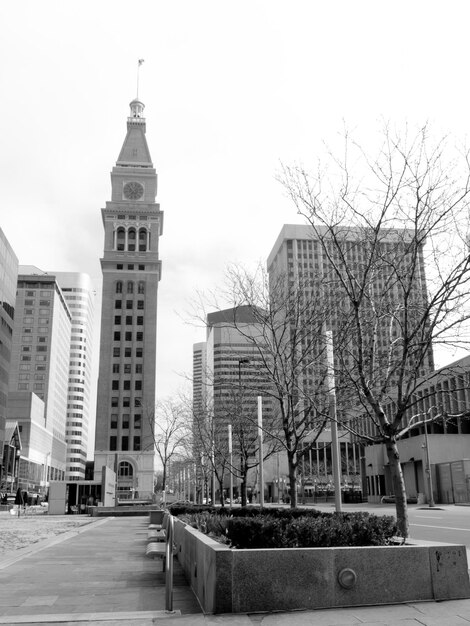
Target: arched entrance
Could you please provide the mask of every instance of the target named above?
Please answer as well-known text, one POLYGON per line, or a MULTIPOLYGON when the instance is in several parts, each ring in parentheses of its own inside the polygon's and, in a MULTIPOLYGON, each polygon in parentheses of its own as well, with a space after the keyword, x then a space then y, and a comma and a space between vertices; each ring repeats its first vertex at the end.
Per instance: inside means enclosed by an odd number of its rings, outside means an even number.
POLYGON ((134 465, 129 461, 124 460, 119 462, 117 480, 117 491, 118 501, 132 500, 139 495, 136 489, 137 485, 136 482, 137 480, 134 465))

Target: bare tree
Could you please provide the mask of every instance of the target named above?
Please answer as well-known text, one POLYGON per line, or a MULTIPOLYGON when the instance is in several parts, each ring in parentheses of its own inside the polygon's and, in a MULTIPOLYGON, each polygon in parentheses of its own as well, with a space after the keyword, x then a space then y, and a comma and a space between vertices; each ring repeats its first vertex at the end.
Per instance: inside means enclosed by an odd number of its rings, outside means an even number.
POLYGON ((385 445, 394 488, 399 531, 405 539, 409 532, 405 488, 397 444, 404 426, 404 416, 410 409, 426 375, 434 369, 433 350, 440 346, 462 346, 468 338, 462 330, 469 317, 470 262, 467 243, 470 170, 467 152, 461 153, 451 162, 449 141, 432 142, 425 127, 414 136, 396 135, 385 127, 382 146, 375 157, 369 156, 346 134, 344 156, 338 159, 331 154, 316 171, 310 172, 301 167, 284 167, 280 179, 297 209, 310 225, 312 239, 318 242, 323 260, 321 282, 333 336, 337 394, 345 419, 369 420, 374 430, 362 428, 358 434, 368 443, 385 445))
POLYGON ((156 404, 155 413, 150 416, 155 449, 162 466, 162 476, 163 504, 166 505, 166 493, 168 482, 168 472, 170 463, 174 460, 188 457, 191 453, 191 416, 187 409, 186 403, 181 399, 166 399, 156 404))
POLYGON ((237 322, 236 315, 230 323, 247 345, 247 355, 256 355, 256 359, 248 357, 246 366, 252 373, 253 384, 245 384, 246 391, 256 392, 262 379, 263 394, 269 398, 273 408, 273 417, 270 423, 264 425, 264 431, 272 439, 272 450, 284 450, 287 456, 291 507, 297 507, 297 475, 301 453, 313 448, 328 419, 328 403, 323 389, 327 375, 324 357, 325 347, 315 329, 322 328, 324 312, 322 303, 314 290, 306 289, 300 278, 293 285, 284 275, 270 281, 266 272, 261 265, 252 273, 239 266, 233 266, 227 270, 224 299, 231 302, 234 308, 250 307, 256 323, 248 331, 244 324, 237 322))

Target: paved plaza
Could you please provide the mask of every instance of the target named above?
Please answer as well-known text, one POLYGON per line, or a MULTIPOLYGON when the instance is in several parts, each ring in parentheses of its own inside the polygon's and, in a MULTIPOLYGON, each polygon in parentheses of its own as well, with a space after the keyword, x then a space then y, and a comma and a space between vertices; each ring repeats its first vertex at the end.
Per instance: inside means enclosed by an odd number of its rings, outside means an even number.
POLYGON ((249 626, 256 623, 265 626, 339 626, 366 624, 370 626, 462 626, 470 624, 470 599, 444 602, 426 602, 402 605, 337 609, 264 614, 203 616, 196 599, 187 584, 175 558, 174 576, 173 615, 165 612, 165 575, 162 571, 162 563, 145 558, 148 517, 101 518, 78 529, 6 555, 0 559, 0 624, 42 624, 122 626, 126 625, 147 626, 151 625, 198 626, 223 623, 233 626, 249 626))

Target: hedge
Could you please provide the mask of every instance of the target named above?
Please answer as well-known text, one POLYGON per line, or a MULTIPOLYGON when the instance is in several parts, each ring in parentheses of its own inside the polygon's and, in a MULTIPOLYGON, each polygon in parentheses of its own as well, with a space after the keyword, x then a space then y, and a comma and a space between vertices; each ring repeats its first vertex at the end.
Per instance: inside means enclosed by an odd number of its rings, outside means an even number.
POLYGON ((346 513, 325 513, 314 510, 290 509, 245 509, 235 509, 230 512, 219 508, 216 512, 208 509, 190 513, 186 506, 186 512, 179 515, 181 519, 190 525, 222 542, 239 549, 311 547, 374 546, 381 546, 391 544, 397 532, 396 520, 391 516, 377 516, 366 512, 346 513))

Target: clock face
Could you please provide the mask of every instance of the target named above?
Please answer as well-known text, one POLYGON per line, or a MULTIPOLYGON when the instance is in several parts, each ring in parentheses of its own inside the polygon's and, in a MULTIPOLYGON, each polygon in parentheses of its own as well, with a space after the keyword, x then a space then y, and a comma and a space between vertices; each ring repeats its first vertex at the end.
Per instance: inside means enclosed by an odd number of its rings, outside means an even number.
POLYGON ((123 193, 125 198, 131 200, 138 200, 143 196, 144 190, 143 186, 138 182, 128 182, 124 185, 123 189, 123 193))

